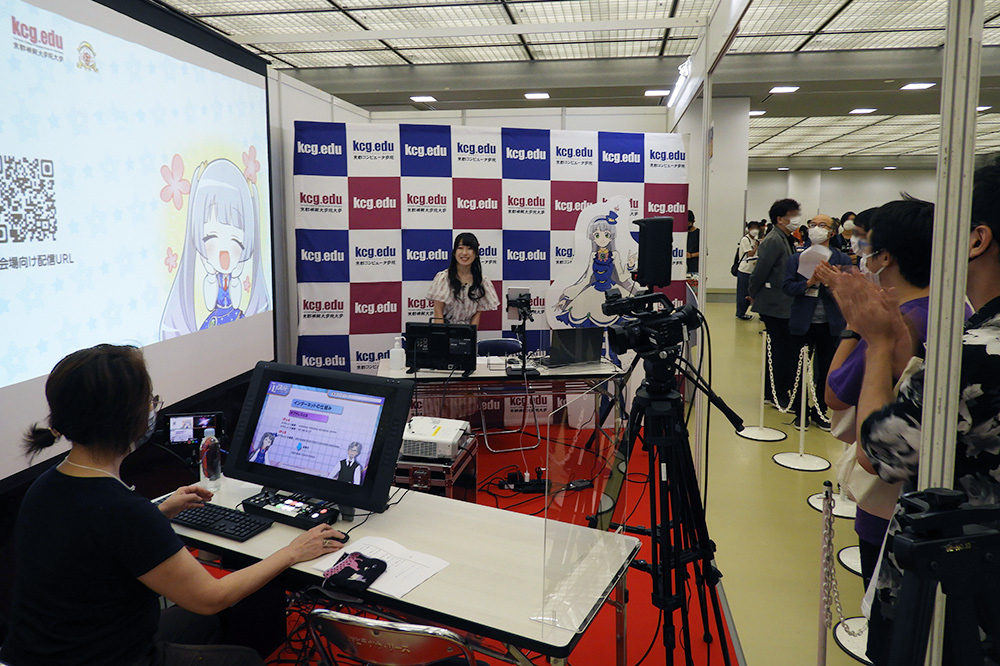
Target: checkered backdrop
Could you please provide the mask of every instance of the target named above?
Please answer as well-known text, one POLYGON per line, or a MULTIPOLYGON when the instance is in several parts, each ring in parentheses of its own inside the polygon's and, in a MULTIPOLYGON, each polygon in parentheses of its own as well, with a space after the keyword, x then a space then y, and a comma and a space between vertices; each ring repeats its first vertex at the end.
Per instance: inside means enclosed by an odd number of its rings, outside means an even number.
MULTIPOLYGON (((296 261, 299 305, 298 364, 373 373, 409 321, 428 321, 434 308, 426 293, 435 274, 448 266, 454 234, 469 230, 478 236, 483 269, 503 301, 507 286, 530 287, 538 317, 527 326, 530 347, 547 347, 548 337, 544 298, 552 279, 572 262, 577 218, 585 207, 621 195, 629 201, 631 218, 674 215, 674 284, 665 290, 673 300, 684 299, 683 270, 688 189, 684 147, 681 135, 421 125, 346 124, 297 121, 295 127, 294 187, 296 200, 296 261)), ((480 316, 480 338, 510 333, 504 307, 480 316)))

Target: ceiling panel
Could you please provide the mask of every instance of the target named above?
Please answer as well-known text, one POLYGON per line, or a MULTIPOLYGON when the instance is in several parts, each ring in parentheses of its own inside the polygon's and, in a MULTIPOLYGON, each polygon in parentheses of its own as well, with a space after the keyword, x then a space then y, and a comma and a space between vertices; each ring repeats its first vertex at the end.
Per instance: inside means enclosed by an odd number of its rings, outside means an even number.
POLYGON ((534 44, 530 47, 536 58, 545 60, 558 59, 603 58, 638 57, 658 56, 661 43, 660 39, 651 41, 613 42, 590 42, 543 44, 534 44))
POLYGON ((562 1, 511 3, 510 7, 518 23, 543 23, 556 22, 651 19, 669 17, 670 3, 662 0, 630 0, 626 2, 611 0, 560 0, 562 1))
MULTIPOLYGON (((470 0, 406 0, 402 1, 398 0, 336 0, 336 4, 345 9, 355 9, 378 8, 388 9, 397 8, 401 5, 439 5, 468 4, 470 0)), ((324 0, 328 6, 331 4, 329 0, 324 0)))
POLYGON ((662 40, 664 30, 616 30, 610 31, 566 32, 533 34, 525 35, 525 39, 531 44, 540 43, 554 43, 600 41, 630 40, 662 40))
POLYGON ((826 28, 831 31, 846 31, 917 28, 944 28, 948 3, 943 0, 854 0, 826 28))
POLYGON ((983 35, 983 44, 986 46, 995 46, 1000 45, 1000 26, 993 28, 985 28, 983 35))
MULTIPOLYGON (((404 60, 388 49, 383 49, 379 51, 355 51, 324 53, 282 54, 281 59, 287 61, 296 67, 332 67, 355 66, 400 65, 406 64, 404 60)), ((276 67, 282 67, 276 63, 276 67)))
MULTIPOLYGON (((703 16, 708 15, 714 0, 680 0, 677 10, 676 16, 703 16)), ((613 2, 615 0, 609 0, 613 2)))
POLYGON ((331 5, 327 0, 244 0, 237 6, 230 0, 172 0, 168 3, 183 12, 194 14, 226 14, 237 13, 276 12, 309 9, 330 9, 331 5))
POLYGON ((799 34, 797 35, 755 36, 737 36, 734 40, 730 52, 735 54, 744 53, 793 52, 807 39, 808 34, 799 34))
POLYGON ((400 49, 400 53, 415 64, 435 64, 453 62, 493 62, 527 60, 528 56, 522 46, 479 46, 475 47, 440 49, 400 49))
POLYGON ((843 4, 843 0, 814 0, 792 3, 787 0, 754 0, 740 25, 740 36, 783 33, 809 33, 817 29, 843 4))
POLYGON ((920 48, 937 47, 943 43, 945 36, 944 29, 937 30, 922 30, 832 33, 827 31, 821 33, 804 47, 802 51, 859 50, 888 49, 920 48))
POLYGON ((384 30, 495 25, 509 25, 510 21, 500 4, 488 5, 465 5, 410 7, 396 9, 372 10, 367 9, 351 11, 351 16, 365 25, 370 30, 384 30))
POLYGON ((749 119, 751 129, 755 128, 770 127, 789 127, 804 121, 806 119, 791 117, 771 117, 764 116, 760 117, 753 117, 749 119))
POLYGON ((340 51, 373 50, 385 49, 385 45, 375 40, 367 40, 363 41, 341 42, 308 42, 274 43, 254 45, 260 50, 270 53, 319 52, 328 51, 340 51))
POLYGON ((292 34, 321 31, 348 31, 359 30, 358 26, 342 13, 333 11, 313 12, 235 16, 205 17, 201 19, 210 25, 232 36, 241 36, 267 32, 275 32, 292 34))
POLYGON ((491 36, 450 37, 444 38, 408 39, 398 39, 386 40, 391 46, 399 48, 431 48, 454 47, 500 46, 509 45, 520 45, 520 41, 516 35, 496 35, 491 36))
POLYGON ((677 39, 673 38, 673 31, 671 31, 671 37, 667 42, 666 47, 663 53, 664 56, 689 56, 693 51, 697 43, 697 38, 691 38, 677 39))
POLYGON ((854 128, 867 126, 880 121, 886 120, 890 116, 881 116, 870 115, 864 116, 856 115, 852 116, 849 115, 845 116, 818 116, 802 119, 802 125, 805 127, 837 127, 854 128))

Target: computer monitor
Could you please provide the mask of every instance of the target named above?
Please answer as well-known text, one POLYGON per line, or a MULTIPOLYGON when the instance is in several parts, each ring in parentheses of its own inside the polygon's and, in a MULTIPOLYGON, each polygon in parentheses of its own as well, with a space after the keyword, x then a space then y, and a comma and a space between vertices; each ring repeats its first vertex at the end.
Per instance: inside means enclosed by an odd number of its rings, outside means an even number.
POLYGON ((166 423, 167 437, 168 444, 184 444, 198 442, 203 439, 205 428, 214 428, 218 438, 224 435, 224 421, 222 412, 203 412, 201 413, 169 414, 164 415, 166 423))
POLYGON ((410 373, 420 369, 451 370, 461 370, 465 374, 475 371, 477 360, 477 326, 467 324, 417 323, 406 323, 405 337, 406 345, 406 360, 410 373))
POLYGON ((549 354, 549 367, 565 366, 581 363, 594 363, 599 362, 601 358, 605 332, 605 328, 591 327, 582 328, 553 329, 549 354))
POLYGON ((386 509, 413 392, 413 382, 260 361, 256 366, 227 457, 224 472, 226 476, 338 503, 343 506, 382 512, 386 509))

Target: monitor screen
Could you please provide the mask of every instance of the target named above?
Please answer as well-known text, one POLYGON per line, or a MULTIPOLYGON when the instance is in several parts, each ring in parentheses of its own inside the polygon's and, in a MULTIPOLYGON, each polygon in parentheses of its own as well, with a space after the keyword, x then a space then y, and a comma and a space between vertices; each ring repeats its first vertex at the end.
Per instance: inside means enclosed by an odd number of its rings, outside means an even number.
POLYGON ((165 414, 168 432, 168 441, 172 444, 181 444, 197 442, 203 439, 205 428, 215 428, 216 436, 220 437, 224 434, 222 424, 222 413, 202 413, 200 414, 165 414))
POLYGON ((359 375, 342 372, 263 362, 256 367, 227 459, 226 474, 272 488, 305 493, 352 507, 380 511, 386 507, 413 390, 412 382, 359 375))
POLYGON ((477 326, 466 324, 430 323, 407 322, 405 331, 406 357, 407 364, 411 372, 421 369, 456 370, 471 372, 476 369, 477 345, 477 326))

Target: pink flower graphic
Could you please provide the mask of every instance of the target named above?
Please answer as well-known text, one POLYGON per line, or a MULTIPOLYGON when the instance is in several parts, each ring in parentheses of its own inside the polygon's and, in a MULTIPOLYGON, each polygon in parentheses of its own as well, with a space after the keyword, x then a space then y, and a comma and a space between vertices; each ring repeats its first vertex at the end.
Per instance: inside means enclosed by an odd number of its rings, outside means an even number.
POLYGON ((244 291, 249 292, 250 290, 251 285, 249 277, 245 277, 243 283, 244 291))
POLYGON ((176 269, 178 265, 178 255, 174 252, 173 252, 172 248, 168 247, 166 257, 164 263, 168 269, 168 273, 169 273, 176 269))
POLYGON ((243 172, 248 181, 256 184, 257 180, 257 174, 260 169, 260 163, 256 158, 256 151, 255 147, 251 145, 248 152, 242 153, 242 160, 245 166, 244 172, 243 172))
POLYGON ((189 194, 191 185, 189 180, 183 178, 184 166, 182 158, 176 153, 172 159, 170 168, 165 165, 161 166, 161 174, 167 184, 160 192, 160 198, 165 202, 169 202, 172 200, 174 205, 177 210, 181 210, 183 203, 183 195, 189 194))

